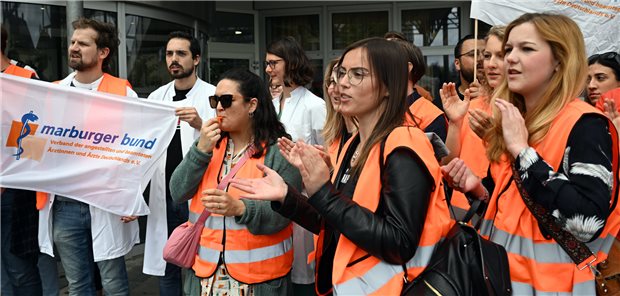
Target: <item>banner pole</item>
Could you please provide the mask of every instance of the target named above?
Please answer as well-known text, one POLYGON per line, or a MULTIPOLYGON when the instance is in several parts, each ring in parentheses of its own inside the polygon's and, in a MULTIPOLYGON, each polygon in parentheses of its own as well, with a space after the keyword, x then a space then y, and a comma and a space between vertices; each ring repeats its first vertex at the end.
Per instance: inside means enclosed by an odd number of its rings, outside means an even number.
POLYGON ((477 75, 477 71, 478 53, 478 47, 477 49, 478 41, 478 20, 476 17, 474 20, 474 62, 474 82, 478 82, 477 75))

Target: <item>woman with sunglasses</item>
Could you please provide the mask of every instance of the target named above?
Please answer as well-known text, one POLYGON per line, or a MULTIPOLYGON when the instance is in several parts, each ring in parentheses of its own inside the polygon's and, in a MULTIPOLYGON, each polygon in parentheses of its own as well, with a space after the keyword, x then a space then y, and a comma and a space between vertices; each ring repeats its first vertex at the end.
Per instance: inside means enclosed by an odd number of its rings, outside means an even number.
POLYGON ((301 187, 301 180, 298 170, 286 161, 278 151, 275 140, 280 137, 289 137, 276 115, 267 86, 258 76, 246 70, 233 69, 223 74, 213 96, 209 97, 211 107, 216 109, 217 117, 209 120, 202 127, 200 136, 171 177, 171 195, 175 201, 181 203, 191 199, 190 210, 190 222, 195 224, 204 209, 212 214, 204 222, 199 251, 190 276, 186 278, 186 295, 290 295, 292 290, 290 272, 293 260, 292 239, 292 228, 289 220, 273 212, 268 202, 239 199, 240 191, 227 185, 228 178, 260 178, 264 173, 257 168, 257 164, 271 166, 298 191, 301 187))
POLYGON ((358 132, 346 144, 339 158, 331 182, 329 171, 316 149, 309 145, 297 142, 290 152, 283 151, 292 163, 300 169, 309 198, 302 196, 271 169, 261 166, 267 177, 260 179, 236 179, 232 185, 248 192, 245 197, 254 199, 273 200, 272 207, 286 217, 290 218, 318 235, 316 254, 316 289, 319 294, 364 295, 398 295, 402 289, 405 264, 407 277, 410 281, 422 272, 436 246, 446 234, 452 225, 444 195, 439 166, 430 143, 422 131, 416 127, 403 125, 407 111, 406 96, 408 73, 406 56, 399 44, 380 38, 370 38, 356 42, 346 48, 336 71, 340 96, 340 112, 344 115, 358 118, 358 132))
MULTIPOLYGON (((324 100, 316 96, 304 86, 310 83, 313 78, 312 66, 301 45, 293 37, 289 36, 271 43, 267 48, 265 62, 265 72, 269 77, 270 83, 284 86, 280 98, 274 98, 273 103, 279 118, 294 141, 302 140, 310 145, 320 145, 324 143, 321 133, 325 124, 326 114, 326 106, 324 100)), ((311 234, 298 225, 294 224, 294 248, 295 256, 292 275, 296 295, 314 295, 312 288, 314 270, 314 266, 307 263, 308 254, 313 250, 313 239, 311 234)))
POLYGON ((588 59, 587 95, 587 102, 598 107, 602 110, 603 101, 600 101, 601 95, 613 89, 620 87, 620 54, 613 52, 605 52, 607 53, 591 55, 588 59))
POLYGON ((513 21, 506 27, 503 47, 506 76, 497 88, 492 98, 493 114, 493 127, 486 133, 487 155, 490 162, 489 175, 483 182, 457 157, 442 169, 448 184, 457 190, 468 193, 468 197, 487 201, 487 207, 481 224, 480 233, 492 241, 505 247, 508 255, 513 295, 595 295, 595 264, 605 259, 620 226, 620 207, 613 208, 618 198, 618 168, 617 135, 612 123, 599 111, 578 98, 584 86, 587 66, 583 36, 577 24, 566 16, 553 14, 527 13, 513 21), (586 248, 578 249, 580 243, 586 244, 586 248))

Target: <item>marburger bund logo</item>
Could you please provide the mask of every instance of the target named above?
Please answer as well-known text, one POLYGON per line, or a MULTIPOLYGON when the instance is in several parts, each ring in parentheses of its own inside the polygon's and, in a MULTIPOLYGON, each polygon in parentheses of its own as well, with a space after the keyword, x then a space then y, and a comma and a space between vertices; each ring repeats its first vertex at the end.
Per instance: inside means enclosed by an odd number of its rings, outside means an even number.
POLYGON ((11 156, 15 156, 16 160, 20 160, 22 158, 27 158, 39 161, 41 160, 47 140, 46 139, 34 136, 38 128, 38 124, 33 123, 40 118, 32 111, 21 116, 21 121, 12 120, 11 128, 6 143, 6 147, 16 147, 16 152, 11 156))

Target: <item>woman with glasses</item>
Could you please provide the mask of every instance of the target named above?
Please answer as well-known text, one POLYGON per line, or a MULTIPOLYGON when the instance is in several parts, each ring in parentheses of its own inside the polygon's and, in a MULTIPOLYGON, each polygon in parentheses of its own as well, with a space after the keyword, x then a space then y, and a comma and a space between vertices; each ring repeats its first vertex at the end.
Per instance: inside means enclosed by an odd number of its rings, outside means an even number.
POLYGON ((480 234, 505 247, 508 254, 513 295, 595 295, 595 272, 591 267, 605 259, 620 226, 620 207, 613 208, 618 198, 618 149, 617 134, 612 124, 601 112, 578 98, 584 86, 587 66, 583 36, 577 24, 566 16, 553 14, 527 13, 514 20, 507 26, 503 43, 505 77, 493 94, 493 126, 486 134, 487 156, 490 162, 489 175, 483 182, 457 157, 442 169, 448 184, 457 190, 468 193, 468 197, 487 201, 487 207, 481 225, 480 234), (578 249, 581 243, 586 244, 586 248, 578 249))
MULTIPOLYGON (((283 85, 283 91, 279 98, 274 98, 273 103, 279 118, 294 141, 301 140, 308 144, 323 145, 322 130, 325 124, 326 114, 325 102, 304 87, 311 82, 313 77, 312 66, 302 47, 294 38, 289 36, 271 43, 267 48, 265 63, 265 71, 269 77, 271 84, 283 85)), ((313 250, 313 241, 311 233, 294 224, 294 248, 295 256, 292 275, 296 295, 314 295, 312 288, 314 270, 314 266, 307 263, 308 254, 313 250)))
POLYGON ((589 57, 588 62, 587 93, 587 100, 590 104, 602 107, 601 95, 613 89, 620 87, 620 54, 613 52, 608 52, 601 54, 596 54, 589 57))
POLYGON ((301 190, 301 180, 298 170, 286 161, 278 151, 275 140, 280 137, 289 137, 276 115, 267 86, 258 76, 246 70, 231 70, 223 74, 213 96, 209 97, 211 107, 216 109, 217 117, 206 122, 200 132, 200 137, 174 172, 170 181, 171 197, 180 203, 191 199, 190 210, 190 222, 195 224, 204 209, 211 213, 204 223, 199 250, 190 276, 186 277, 185 292, 190 295, 291 295, 292 289, 290 273, 293 260, 292 239, 292 227, 289 220, 273 212, 268 202, 239 199, 240 191, 227 185, 228 178, 261 178, 263 174, 256 165, 266 165, 272 167, 296 190, 301 190))
POLYGON ((340 112, 344 115, 358 118, 358 132, 345 144, 330 181, 329 169, 315 148, 303 143, 296 143, 290 152, 281 150, 292 163, 300 169, 309 198, 303 197, 272 170, 263 166, 266 176, 262 179, 236 179, 232 185, 248 192, 244 197, 274 201, 271 207, 318 235, 316 255, 316 289, 319 294, 364 295, 398 295, 402 289, 405 264, 407 278, 411 280, 421 273, 435 248, 448 231, 451 223, 441 181, 440 169, 430 143, 422 131, 416 127, 403 125, 407 111, 406 96, 408 71, 406 55, 398 44, 381 38, 370 38, 356 42, 346 48, 336 70, 340 100, 340 112))

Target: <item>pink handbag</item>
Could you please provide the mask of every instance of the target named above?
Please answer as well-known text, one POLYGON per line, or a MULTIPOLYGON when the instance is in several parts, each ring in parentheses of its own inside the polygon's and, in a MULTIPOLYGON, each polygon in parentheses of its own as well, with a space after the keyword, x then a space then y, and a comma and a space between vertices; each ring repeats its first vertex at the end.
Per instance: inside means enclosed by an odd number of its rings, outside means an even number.
MULTIPOLYGON (((204 227, 204 223, 211 213, 205 209, 194 225, 188 221, 180 225, 174 229, 164 247, 163 254, 163 259, 167 262, 185 268, 192 268, 199 247, 201 233, 204 227)), ((221 190, 225 189, 232 178, 243 165, 250 156, 253 150, 250 148, 218 185, 217 188, 221 190)))

